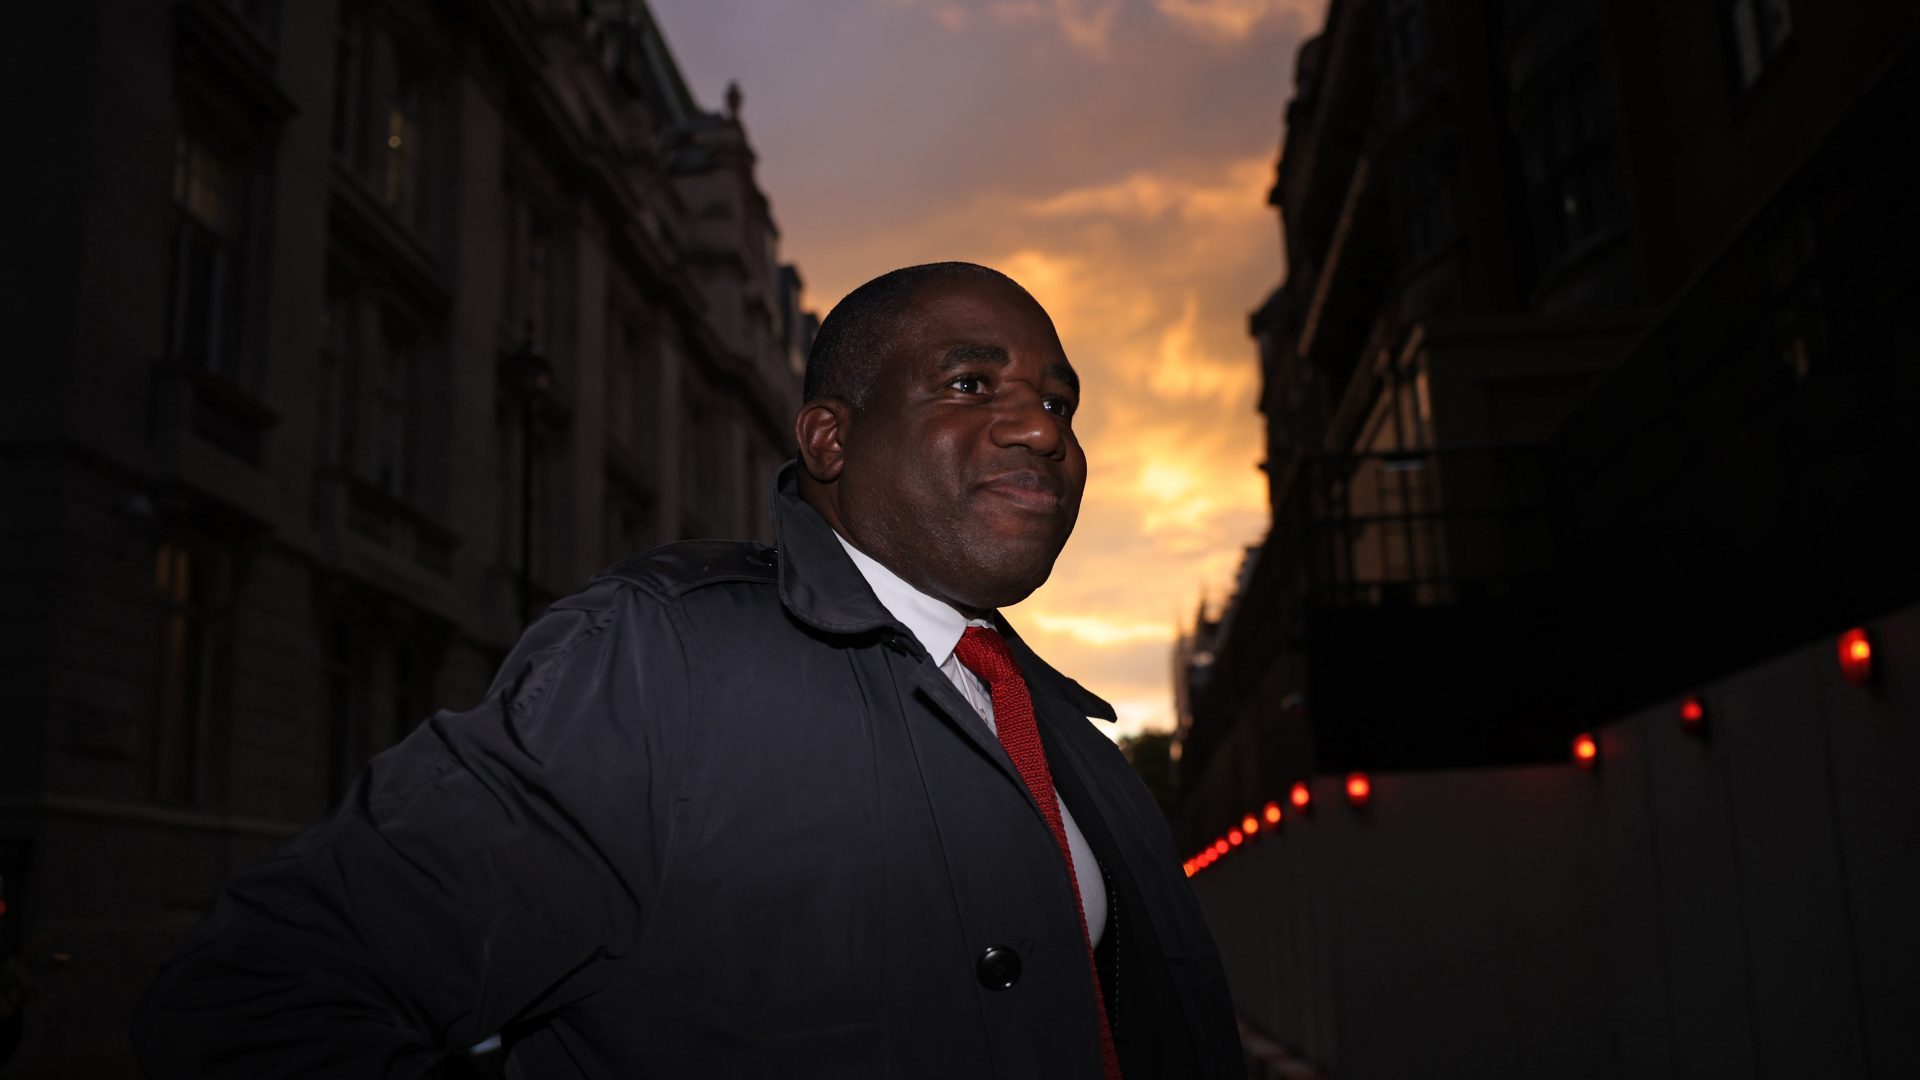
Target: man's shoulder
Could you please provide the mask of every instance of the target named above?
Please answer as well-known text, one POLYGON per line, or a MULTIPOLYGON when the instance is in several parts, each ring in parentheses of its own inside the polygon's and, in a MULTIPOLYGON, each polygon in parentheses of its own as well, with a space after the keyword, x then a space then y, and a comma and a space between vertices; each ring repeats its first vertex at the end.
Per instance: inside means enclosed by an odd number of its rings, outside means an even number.
POLYGON ((668 544, 615 564, 596 575, 595 582, 616 581, 631 585, 662 601, 675 601, 699 589, 728 584, 752 584, 777 585, 775 548, 755 542, 719 540, 691 540, 668 544))

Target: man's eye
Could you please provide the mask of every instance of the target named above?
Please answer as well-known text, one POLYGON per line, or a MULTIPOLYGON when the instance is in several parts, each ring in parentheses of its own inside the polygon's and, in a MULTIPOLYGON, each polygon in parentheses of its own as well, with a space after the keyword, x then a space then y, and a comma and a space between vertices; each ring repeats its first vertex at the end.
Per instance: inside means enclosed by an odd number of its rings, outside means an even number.
POLYGON ((1064 418, 1070 418, 1075 410, 1075 403, 1071 399, 1057 396, 1051 396, 1043 399, 1043 405, 1047 411, 1064 418))
POLYGON ((950 381, 949 386, 966 394, 980 393, 984 388, 984 381, 980 376, 967 375, 958 377, 950 381))

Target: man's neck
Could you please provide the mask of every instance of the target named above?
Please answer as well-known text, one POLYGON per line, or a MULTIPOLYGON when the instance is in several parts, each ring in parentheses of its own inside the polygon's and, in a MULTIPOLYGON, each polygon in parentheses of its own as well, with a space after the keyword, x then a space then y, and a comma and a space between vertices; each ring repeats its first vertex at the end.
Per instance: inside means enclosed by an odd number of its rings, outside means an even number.
POLYGON ((987 622, 983 615, 970 613, 924 592, 876 559, 859 549, 836 530, 834 534, 883 607, 913 634, 937 665, 943 663, 951 653, 970 620, 987 622))

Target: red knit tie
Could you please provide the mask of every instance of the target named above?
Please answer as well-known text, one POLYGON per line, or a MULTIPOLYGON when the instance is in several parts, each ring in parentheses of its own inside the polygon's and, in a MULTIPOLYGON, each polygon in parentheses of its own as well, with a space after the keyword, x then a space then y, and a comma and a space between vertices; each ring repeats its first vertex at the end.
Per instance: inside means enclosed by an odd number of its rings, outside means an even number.
POLYGON ((1025 681, 1003 637, 990 628, 968 626, 954 651, 963 664, 988 684, 998 738, 1034 798, 1066 864, 1089 966, 1097 1011, 1104 1080, 1123 1080, 1104 1004, 1104 999, 1065 827, 1037 727, 1031 698, 1025 681))

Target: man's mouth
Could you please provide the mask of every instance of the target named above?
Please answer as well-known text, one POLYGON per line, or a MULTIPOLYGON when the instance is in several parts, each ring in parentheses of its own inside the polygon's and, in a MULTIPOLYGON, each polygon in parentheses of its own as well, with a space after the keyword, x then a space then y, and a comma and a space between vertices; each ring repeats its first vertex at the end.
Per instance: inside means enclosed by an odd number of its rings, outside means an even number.
POLYGON ((1043 473, 1029 470, 1014 470, 994 477, 980 484, 980 488, 1027 510, 1052 513, 1060 508, 1061 488, 1057 481, 1043 473))

